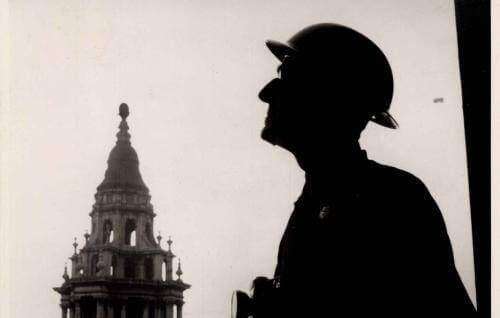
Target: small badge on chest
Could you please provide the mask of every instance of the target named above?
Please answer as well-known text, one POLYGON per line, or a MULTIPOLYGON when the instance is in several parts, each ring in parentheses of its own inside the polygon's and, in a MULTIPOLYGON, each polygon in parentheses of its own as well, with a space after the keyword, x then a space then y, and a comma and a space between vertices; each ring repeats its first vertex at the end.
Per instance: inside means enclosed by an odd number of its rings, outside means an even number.
POLYGON ((328 217, 331 213, 331 206, 329 205, 324 205, 320 210, 319 215, 319 219, 322 220, 323 220, 328 217))

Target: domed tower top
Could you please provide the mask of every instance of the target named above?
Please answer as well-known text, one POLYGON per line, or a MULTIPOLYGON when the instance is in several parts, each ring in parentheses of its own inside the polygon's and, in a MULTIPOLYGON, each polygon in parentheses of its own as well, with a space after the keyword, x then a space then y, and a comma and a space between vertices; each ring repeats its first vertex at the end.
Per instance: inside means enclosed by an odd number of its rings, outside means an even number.
POLYGON ((97 189, 99 191, 115 189, 137 191, 148 193, 149 191, 143 180, 139 170, 139 163, 138 156, 135 150, 131 145, 130 139, 129 128, 126 119, 129 115, 129 109, 127 104, 122 103, 119 108, 119 114, 122 119, 119 126, 119 131, 116 136, 117 136, 116 144, 110 153, 107 161, 108 165, 104 179, 97 189))

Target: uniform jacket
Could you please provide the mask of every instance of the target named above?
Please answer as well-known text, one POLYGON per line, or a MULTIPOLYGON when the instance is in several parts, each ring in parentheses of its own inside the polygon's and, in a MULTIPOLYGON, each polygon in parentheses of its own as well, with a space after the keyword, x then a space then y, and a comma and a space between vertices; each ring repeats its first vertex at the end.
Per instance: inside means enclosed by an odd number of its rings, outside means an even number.
POLYGON ((366 158, 366 154, 362 152, 361 159, 345 167, 341 181, 332 173, 325 172, 315 175, 307 175, 303 192, 297 201, 281 240, 275 274, 280 279, 279 288, 282 296, 280 313, 285 317, 474 317, 475 310, 456 270, 450 241, 441 212, 425 185, 416 177, 411 174, 395 168, 379 164, 366 158))

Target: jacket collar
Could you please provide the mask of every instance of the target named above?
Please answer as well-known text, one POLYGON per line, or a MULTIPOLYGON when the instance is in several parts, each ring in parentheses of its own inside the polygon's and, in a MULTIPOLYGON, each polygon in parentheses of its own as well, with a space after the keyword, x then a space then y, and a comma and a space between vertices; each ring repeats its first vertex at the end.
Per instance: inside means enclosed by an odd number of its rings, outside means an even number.
POLYGON ((367 152, 361 149, 341 164, 337 162, 332 162, 330 166, 316 167, 305 174, 305 183, 302 194, 299 200, 316 200, 325 201, 325 198, 331 199, 336 197, 342 199, 353 196, 359 195, 368 175, 368 169, 370 161, 367 156, 367 152))

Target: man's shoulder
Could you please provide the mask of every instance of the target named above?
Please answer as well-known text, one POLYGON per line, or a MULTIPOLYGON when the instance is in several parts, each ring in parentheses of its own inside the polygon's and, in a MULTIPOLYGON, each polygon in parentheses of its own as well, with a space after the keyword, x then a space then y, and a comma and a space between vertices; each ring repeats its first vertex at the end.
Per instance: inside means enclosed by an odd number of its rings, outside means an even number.
POLYGON ((369 160, 369 175, 374 183, 387 191, 393 190, 402 191, 412 191, 420 192, 424 191, 427 192, 427 188, 420 178, 409 172, 393 166, 382 164, 372 160, 369 160))
MULTIPOLYGON (((446 232, 442 215, 438 206, 425 184, 415 175, 407 171, 392 166, 386 165, 371 161, 371 180, 375 180, 367 190, 371 198, 376 198, 372 201, 376 204, 380 204, 388 218, 394 218, 406 225, 402 227, 410 234, 416 235, 424 228, 430 231, 446 232)), ((392 221, 387 223, 394 225, 392 221)))
POLYGON ((418 177, 413 174, 409 172, 396 167, 380 163, 373 160, 369 160, 370 172, 377 175, 389 178, 393 181, 404 181, 417 184, 424 184, 418 177))

